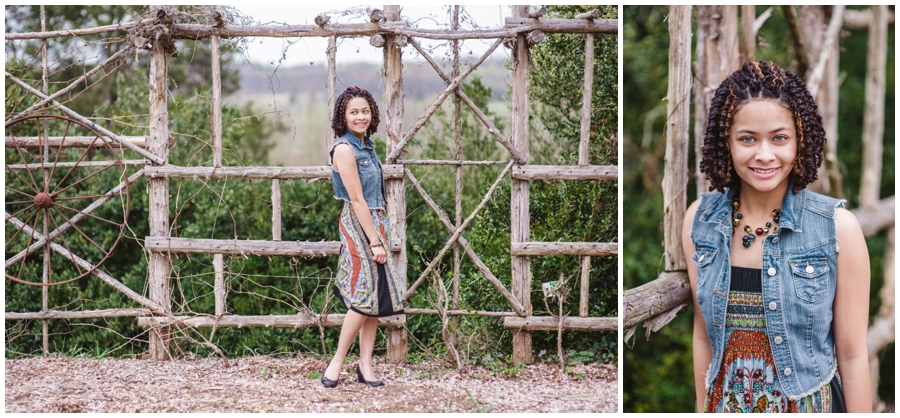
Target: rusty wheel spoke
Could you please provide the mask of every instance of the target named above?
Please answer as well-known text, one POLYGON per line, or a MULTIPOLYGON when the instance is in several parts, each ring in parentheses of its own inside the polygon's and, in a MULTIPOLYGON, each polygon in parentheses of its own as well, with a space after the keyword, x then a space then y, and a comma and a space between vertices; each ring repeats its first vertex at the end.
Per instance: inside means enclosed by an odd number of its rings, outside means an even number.
POLYGON ((32 199, 36 196, 33 195, 30 195, 26 193, 10 187, 11 186, 5 185, 6 190, 9 191, 20 194, 24 196, 28 197, 32 199))
MULTIPOLYGON (((65 248, 72 254, 76 254, 72 250, 67 241, 64 234, 60 234, 59 236, 62 240, 65 248)), ((84 274, 81 269, 78 263, 74 263, 78 271, 78 275, 81 276, 84 274)), ((57 230, 60 228, 59 224, 51 216, 50 220, 51 219, 57 230)), ((50 241, 48 239, 48 247, 50 241)), ((53 208, 58 212, 58 209, 53 208)))
MULTIPOLYGON (((22 226, 18 228, 18 229, 6 242, 5 248, 8 248, 9 246, 17 236, 25 227, 31 219, 31 218, 35 216, 39 211, 36 210, 24 221, 22 226)), ((8 218, 14 218, 17 214, 23 212, 21 211, 17 213, 9 216, 8 218)), ((29 241, 29 245, 26 245, 26 248, 31 245, 29 241)))
MULTIPOLYGON (((39 193, 36 182, 34 178, 31 173, 29 165, 25 156, 24 156, 16 138, 8 128, 7 129, 8 133, 12 139, 16 149, 22 161, 26 168, 26 171, 31 179, 32 182, 29 186, 27 181, 17 174, 16 175, 19 179, 23 181, 35 194, 35 195, 39 193)), ((14 170, 9 170, 14 173, 14 170)))
MULTIPOLYGON (((22 273, 28 257, 27 256, 22 258, 20 266, 18 273, 16 277, 21 279, 22 273)), ((31 245, 31 243, 34 237, 34 233, 28 233, 29 238, 25 247, 26 251, 31 245)), ((33 230, 36 230, 38 222, 37 222, 41 217, 35 217, 35 226, 30 228, 33 230)), ((41 210, 38 210, 34 213, 41 213, 41 210)))
MULTIPOLYGON (((101 217, 96 216, 91 213, 86 212, 57 203, 54 205, 68 210, 90 217, 116 226, 121 228, 123 225, 101 217)), ((74 227, 74 223, 66 221, 74 227)))
POLYGON ((67 197, 63 198, 55 197, 54 202, 74 200, 93 199, 111 196, 113 197, 123 195, 123 192, 117 192, 113 193, 108 193, 99 195, 81 196, 67 197))
MULTIPOLYGON (((18 174, 17 170, 13 170, 9 169, 7 171, 11 173, 20 180, 33 191, 35 196, 36 195, 40 193, 28 184, 28 181, 18 174)), ((29 172, 29 176, 31 176, 30 173, 30 169, 26 168, 26 171, 29 172)), ((18 191, 17 190, 18 193, 25 194, 24 192, 18 191)), ((27 164, 26 162, 26 166, 27 168, 27 164)))
MULTIPOLYGON (((59 159, 63 152, 63 148, 69 129, 71 126, 71 121, 67 121, 67 124, 58 149, 55 160, 47 180, 52 180, 55 169, 58 163, 59 159)), ((48 187, 44 187, 44 193, 48 193, 48 187)))
POLYGON ((52 192, 49 193, 52 195, 58 194, 57 188, 64 183, 64 182, 73 171, 77 168, 79 164, 84 158, 88 153, 88 151, 92 148, 94 143, 99 139, 99 135, 95 135, 94 139, 81 155, 75 163, 57 184, 57 185, 52 192))
POLYGON ((112 167, 114 167, 117 165, 110 165, 104 167, 97 171, 85 177, 84 177, 60 190, 55 189, 51 196, 55 196, 79 184, 84 181, 89 179, 100 173, 107 170, 112 167))
MULTIPOLYGON (((100 251, 104 256, 108 256, 108 252, 105 250, 85 233, 76 225, 73 223, 69 222, 72 228, 79 232, 83 237, 100 250, 100 251)), ((53 209, 64 218, 66 217, 55 207, 53 209)), ((60 234, 61 237, 64 234, 60 234)))
POLYGON ((32 204, 32 205, 25 208, 8 216, 7 215, 7 220, 10 218, 15 217, 19 214, 27 210, 32 206, 36 206, 32 204))

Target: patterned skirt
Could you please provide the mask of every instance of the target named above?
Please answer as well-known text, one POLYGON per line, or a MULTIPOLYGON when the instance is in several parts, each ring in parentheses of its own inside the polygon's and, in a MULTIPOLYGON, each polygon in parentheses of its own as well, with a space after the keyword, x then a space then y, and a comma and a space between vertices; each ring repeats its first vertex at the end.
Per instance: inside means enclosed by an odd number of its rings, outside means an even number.
MULTIPOLYGON (((349 202, 345 202, 339 223, 342 247, 339 257, 338 272, 333 292, 346 308, 367 316, 383 317, 403 313, 402 295, 400 291, 399 282, 390 252, 384 265, 374 261, 369 241, 349 202)), ((382 209, 370 209, 375 229, 384 248, 390 250, 389 221, 386 211, 382 209)))
POLYGON ((767 333, 761 283, 761 269, 731 267, 732 277, 728 300, 725 329, 726 335, 726 345, 721 367, 707 394, 705 412, 832 412, 833 402, 832 384, 837 383, 839 388, 840 377, 836 371, 833 383, 825 384, 807 396, 791 401, 783 392, 780 384, 767 333))

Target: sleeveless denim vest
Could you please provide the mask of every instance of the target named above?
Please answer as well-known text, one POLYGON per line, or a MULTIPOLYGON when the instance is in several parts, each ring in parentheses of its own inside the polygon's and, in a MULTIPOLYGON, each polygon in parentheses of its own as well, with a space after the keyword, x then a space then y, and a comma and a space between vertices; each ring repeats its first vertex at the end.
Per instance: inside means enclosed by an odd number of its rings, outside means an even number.
MULTIPOLYGON (((336 140, 329 153, 332 158, 335 146, 344 143, 350 144, 356 158, 357 168, 365 200, 370 209, 386 209, 385 195, 383 186, 382 165, 375 151, 373 142, 367 138, 365 143, 348 130, 345 134, 336 140)), ((332 181, 335 198, 350 202, 350 197, 339 174, 334 168, 332 162, 332 181)))
MULTIPOLYGON (((802 190, 796 195, 791 192, 791 184, 784 199, 777 233, 770 234, 762 239, 762 262, 761 281, 767 333, 779 380, 786 395, 791 401, 806 396, 831 380, 837 368, 832 323, 836 281, 836 259, 839 251, 834 220, 835 208, 844 207, 844 201, 802 190)), ((730 282, 733 190, 727 189, 723 192, 704 194, 691 227, 691 238, 696 250, 692 257, 697 266, 697 298, 710 340, 713 357, 705 378, 707 392, 720 370, 726 342, 724 328, 730 282)))

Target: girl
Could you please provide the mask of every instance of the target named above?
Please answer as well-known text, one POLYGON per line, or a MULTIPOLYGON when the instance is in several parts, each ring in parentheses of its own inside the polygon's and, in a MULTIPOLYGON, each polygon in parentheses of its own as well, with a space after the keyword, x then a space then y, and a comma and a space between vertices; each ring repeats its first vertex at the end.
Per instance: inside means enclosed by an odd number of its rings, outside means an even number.
POLYGON ((356 369, 358 382, 374 386, 383 386, 382 382, 374 377, 372 357, 377 328, 378 318, 403 313, 403 304, 394 267, 387 252, 389 223, 386 208, 381 164, 370 137, 377 129, 379 118, 378 108, 371 94, 364 89, 354 86, 344 91, 336 100, 332 128, 338 138, 330 152, 332 160, 332 177, 335 197, 345 201, 339 224, 342 245, 334 294, 348 310, 343 323, 337 350, 327 365, 321 380, 324 386, 331 388, 336 386, 349 347, 359 333, 360 359, 356 369))
POLYGON ((866 343, 870 269, 865 239, 856 218, 843 207, 845 202, 804 190, 816 178, 826 140, 817 108, 802 79, 768 62, 748 62, 719 85, 710 108, 700 167, 716 192, 705 194, 686 211, 682 239, 694 301, 693 353, 698 412, 829 412, 871 412, 872 396, 866 343))

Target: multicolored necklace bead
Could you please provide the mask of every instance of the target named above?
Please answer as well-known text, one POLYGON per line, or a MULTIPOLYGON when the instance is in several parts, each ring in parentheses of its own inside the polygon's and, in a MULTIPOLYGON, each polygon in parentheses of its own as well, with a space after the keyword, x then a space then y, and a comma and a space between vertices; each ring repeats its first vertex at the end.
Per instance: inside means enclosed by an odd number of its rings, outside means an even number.
MULTIPOLYGON (((781 209, 774 209, 772 212, 772 222, 766 222, 765 227, 763 228, 757 228, 754 230, 748 225, 744 226, 743 230, 747 235, 741 236, 742 244, 746 249, 756 238, 756 236, 761 236, 769 233, 769 228, 771 228, 773 223, 778 224, 780 220, 781 209)), ((737 228, 739 225, 743 217, 738 211, 740 207, 740 199, 734 196, 732 203, 733 210, 732 213, 732 219, 733 227, 737 228)), ((772 232, 777 233, 779 228, 775 226, 772 232)))

